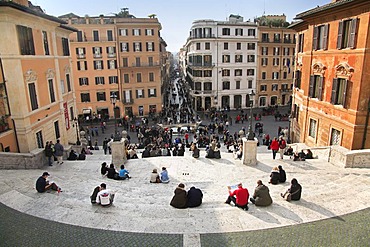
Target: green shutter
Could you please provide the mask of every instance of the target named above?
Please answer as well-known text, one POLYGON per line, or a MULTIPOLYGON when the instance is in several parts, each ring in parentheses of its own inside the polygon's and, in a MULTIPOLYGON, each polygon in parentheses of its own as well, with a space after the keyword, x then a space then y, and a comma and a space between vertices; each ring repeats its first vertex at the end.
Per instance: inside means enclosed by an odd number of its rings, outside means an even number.
POLYGON ((313 50, 317 50, 318 44, 318 36, 319 30, 317 25, 315 28, 314 26, 313 41, 313 50))
POLYGON ((314 97, 314 91, 315 77, 314 75, 310 75, 309 90, 309 94, 308 96, 312 98, 314 97))
POLYGON ((358 25, 359 19, 355 18, 356 19, 352 19, 350 25, 350 34, 348 47, 353 48, 357 47, 356 46, 357 37, 358 25))
POLYGON ((333 79, 332 89, 331 100, 331 104, 336 104, 337 97, 336 94, 338 86, 338 79, 336 78, 333 79))
POLYGON ((319 79, 319 83, 318 88, 317 98, 321 101, 323 97, 322 98, 323 91, 323 87, 322 89, 323 85, 324 77, 320 77, 319 79))
POLYGON ((342 39, 343 33, 343 21, 341 21, 340 23, 339 21, 338 29, 337 44, 337 49, 341 49, 342 48, 343 38, 342 39))

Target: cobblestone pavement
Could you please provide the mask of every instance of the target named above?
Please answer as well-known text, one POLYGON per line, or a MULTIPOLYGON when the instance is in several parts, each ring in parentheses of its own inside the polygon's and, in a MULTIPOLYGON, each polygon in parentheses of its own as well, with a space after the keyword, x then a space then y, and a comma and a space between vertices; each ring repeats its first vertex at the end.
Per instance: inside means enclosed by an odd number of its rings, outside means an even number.
MULTIPOLYGON (((64 224, 39 218, 25 214, 10 208, 0 202, 0 246, 59 246, 162 246, 183 246, 183 234, 157 234, 121 232, 102 230, 64 224)), ((370 239, 369 235, 370 229, 370 208, 341 216, 315 222, 271 229, 245 232, 220 233, 216 234, 200 234, 201 246, 231 246, 235 247, 240 246, 356 246, 370 246, 370 239)))

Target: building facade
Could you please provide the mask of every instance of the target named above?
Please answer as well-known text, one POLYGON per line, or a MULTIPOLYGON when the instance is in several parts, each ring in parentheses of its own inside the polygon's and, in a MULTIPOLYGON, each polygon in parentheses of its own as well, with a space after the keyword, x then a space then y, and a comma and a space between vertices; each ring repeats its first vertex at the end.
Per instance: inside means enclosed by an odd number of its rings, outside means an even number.
MULTIPOLYGON (((259 107, 263 107, 281 105, 287 105, 291 103, 292 97, 294 66, 295 42, 295 31, 287 28, 270 26, 264 23, 259 23, 258 28, 258 49, 257 78, 256 103, 259 107)), ((286 22, 284 14, 283 16, 273 16, 276 20, 280 20, 284 23, 286 22)))
POLYGON ((310 146, 320 146, 339 145, 351 150, 357 149, 370 148, 370 131, 368 124, 370 107, 369 103, 370 95, 370 33, 369 29, 370 13, 370 2, 363 0, 338 0, 296 15, 300 21, 291 26, 297 33, 297 38, 294 91, 293 104, 292 108, 291 137, 294 142, 303 142, 310 146))
POLYGON ((252 92, 256 93, 257 51, 258 32, 256 23, 243 21, 243 17, 231 14, 228 21, 200 20, 194 21, 191 28, 190 35, 184 47, 186 54, 186 79, 191 88, 191 95, 193 98, 193 105, 196 110, 223 109, 227 108, 234 109, 239 109, 247 107, 253 102, 254 98, 249 97, 252 92))
POLYGON ((60 16, 79 32, 71 34, 71 45, 73 64, 75 75, 76 98, 79 115, 85 118, 107 118, 115 116, 118 118, 132 115, 141 116, 160 111, 162 107, 161 87, 168 78, 168 70, 166 44, 160 35, 161 26, 157 18, 134 18, 125 7, 122 12, 114 16, 80 17, 73 14, 60 16), (114 111, 110 98, 114 94, 117 98, 114 111))
POLYGON ((53 16, 46 15, 39 6, 35 6, 24 0, 15 1, 0 1, 0 29, 2 33, 0 40, 0 52, 1 78, 0 87, 1 97, 0 101, 1 121, 6 127, 0 130, 0 141, 1 151, 28 153, 38 148, 43 148, 46 141, 60 139, 63 145, 76 142, 76 128, 74 122, 76 107, 73 89, 74 88, 69 47, 69 35, 76 30, 65 25, 66 23, 53 16))

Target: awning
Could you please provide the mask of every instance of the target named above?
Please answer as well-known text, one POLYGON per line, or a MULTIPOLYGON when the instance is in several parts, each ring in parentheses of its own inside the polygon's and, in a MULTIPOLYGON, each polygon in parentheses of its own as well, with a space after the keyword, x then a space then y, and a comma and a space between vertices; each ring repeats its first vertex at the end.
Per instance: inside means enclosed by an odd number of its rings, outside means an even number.
POLYGON ((83 109, 82 113, 83 111, 83 114, 91 114, 91 109, 83 109))

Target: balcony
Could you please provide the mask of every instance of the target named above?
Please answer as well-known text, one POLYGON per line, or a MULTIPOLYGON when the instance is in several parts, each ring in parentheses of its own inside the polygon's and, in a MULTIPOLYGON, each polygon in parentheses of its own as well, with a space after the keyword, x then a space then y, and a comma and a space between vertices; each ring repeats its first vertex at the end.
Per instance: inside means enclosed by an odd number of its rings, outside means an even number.
POLYGON ((130 105, 134 104, 134 99, 132 98, 130 99, 123 99, 122 102, 124 105, 130 105))
POLYGON ((107 54, 108 58, 115 58, 116 57, 116 53, 109 53, 107 54))
POLYGON ((85 59, 86 58, 86 54, 77 54, 77 58, 80 59, 85 59))
POLYGON ((132 63, 132 66, 130 67, 155 67, 160 66, 159 62, 154 62, 156 63, 152 62, 154 63, 132 63))
POLYGON ((281 43, 281 39, 274 39, 274 43, 281 43))
POLYGON ((102 58, 102 54, 94 54, 93 57, 96 58, 102 58))
POLYGON ((284 39, 284 43, 291 43, 293 41, 290 39, 284 39))
POLYGON ((283 92, 290 92, 293 90, 288 88, 287 88, 283 88, 278 91, 283 92))
POLYGON ((197 39, 205 39, 214 38, 216 37, 215 34, 210 34, 206 35, 202 35, 192 36, 188 38, 188 40, 197 39))
POLYGON ((262 37, 262 41, 260 42, 264 42, 269 43, 270 42, 268 37, 262 37))

